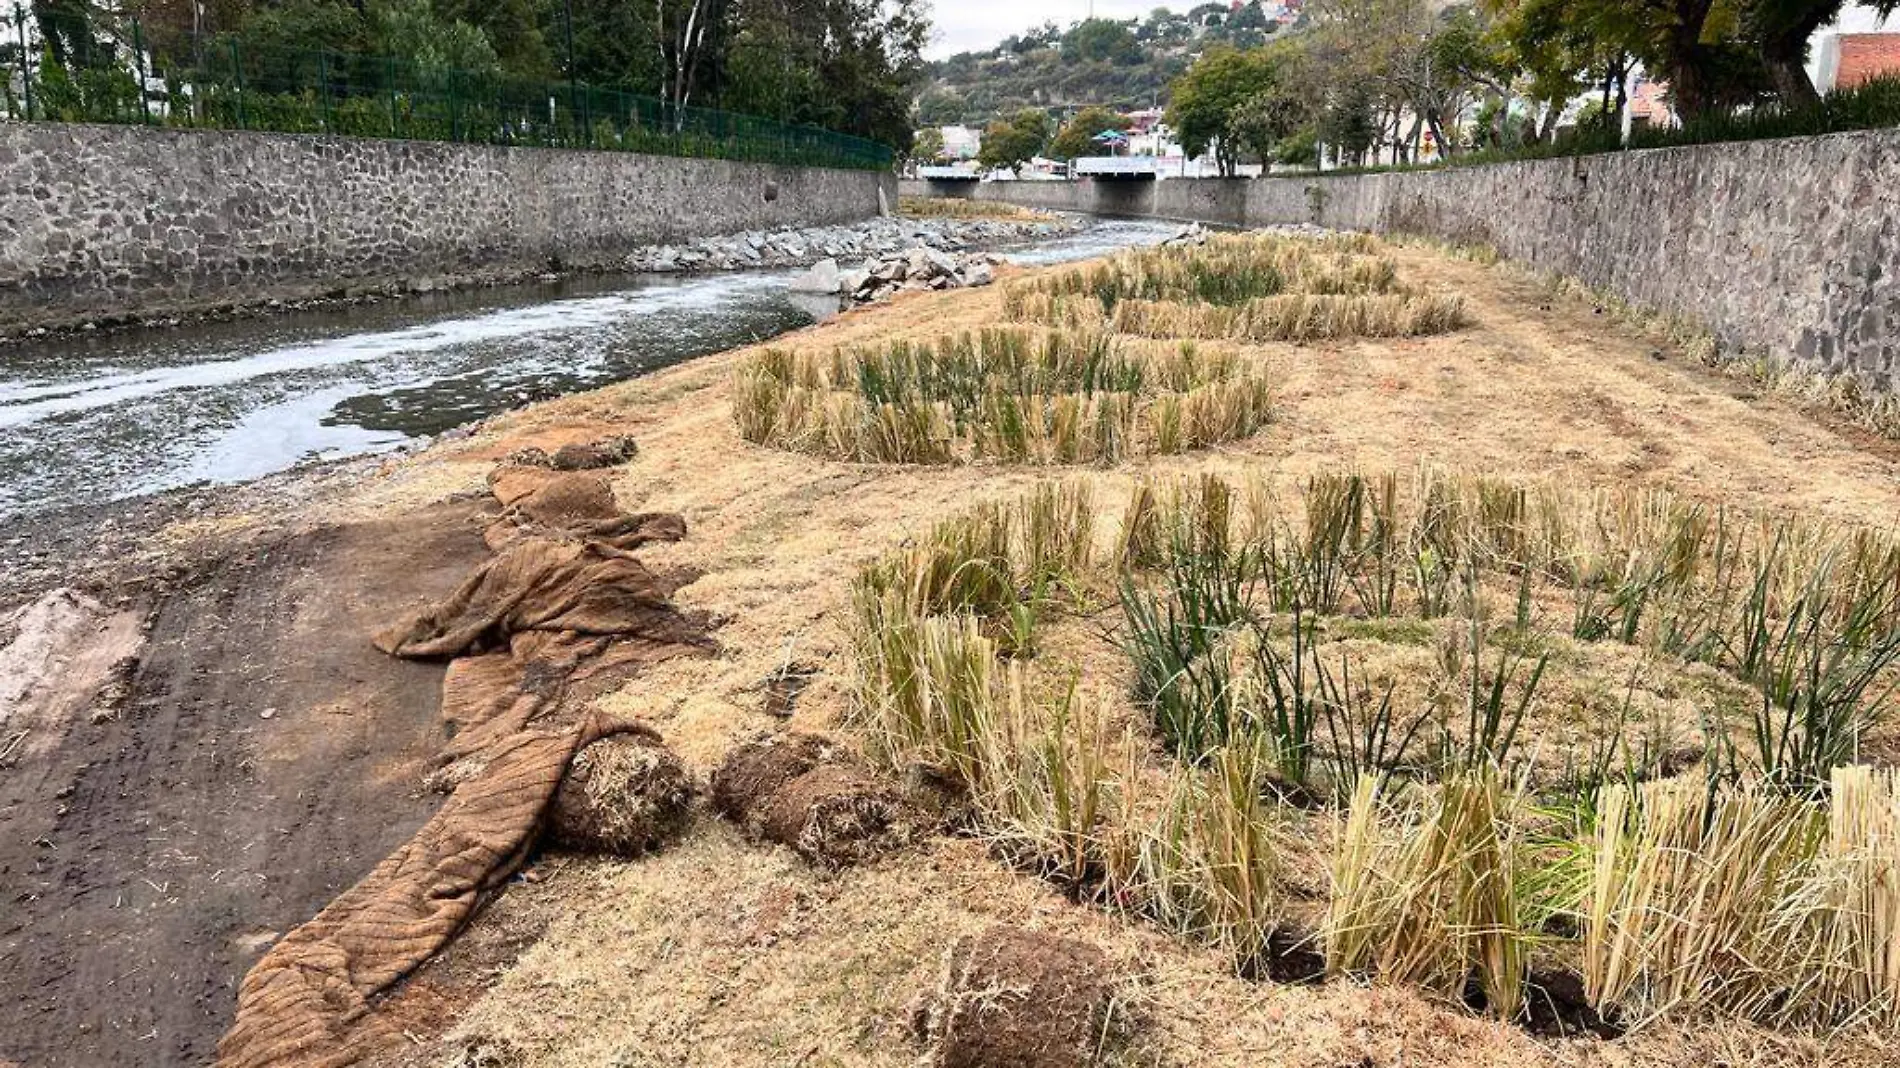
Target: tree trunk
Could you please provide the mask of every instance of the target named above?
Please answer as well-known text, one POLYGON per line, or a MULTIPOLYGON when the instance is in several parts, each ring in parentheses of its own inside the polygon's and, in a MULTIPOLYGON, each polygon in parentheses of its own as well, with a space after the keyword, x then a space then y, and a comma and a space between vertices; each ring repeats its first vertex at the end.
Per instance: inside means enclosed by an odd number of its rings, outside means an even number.
POLYGON ((1818 104, 1821 98, 1807 71, 1805 63, 1798 57, 1764 55, 1764 61, 1777 94, 1784 106, 1795 107, 1818 104))
POLYGON ((1549 102, 1542 123, 1537 132, 1537 136, 1540 143, 1548 143, 1553 140, 1557 124, 1564 110, 1566 101, 1554 100, 1549 102))

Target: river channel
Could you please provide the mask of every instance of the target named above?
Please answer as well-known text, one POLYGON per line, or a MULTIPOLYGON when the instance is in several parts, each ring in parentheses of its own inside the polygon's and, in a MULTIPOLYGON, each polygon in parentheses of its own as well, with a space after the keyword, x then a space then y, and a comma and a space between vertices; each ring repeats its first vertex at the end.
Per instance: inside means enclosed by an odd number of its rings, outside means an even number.
MULTIPOLYGON (((788 270, 675 278, 598 276, 288 312, 230 322, 64 335, 0 346, 0 520, 123 499, 194 485, 244 482, 306 462, 391 450, 532 400, 593 388, 812 324, 835 311, 835 299, 790 293, 788 270)), ((1021 264, 1058 263, 1161 240, 1179 227, 1156 222, 1100 221, 1069 235, 1002 252, 1021 264)))

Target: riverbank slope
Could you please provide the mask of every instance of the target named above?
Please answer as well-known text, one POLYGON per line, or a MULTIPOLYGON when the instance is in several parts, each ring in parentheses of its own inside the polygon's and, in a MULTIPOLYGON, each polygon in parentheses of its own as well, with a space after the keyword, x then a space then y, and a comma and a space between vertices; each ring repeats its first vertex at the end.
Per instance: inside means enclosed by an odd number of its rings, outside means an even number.
MULTIPOLYGON (((232 510, 168 524, 148 546, 176 575, 162 588, 102 583, 53 645, 69 661, 111 636, 118 658, 90 692, 63 691, 35 706, 33 722, 0 724, 0 743, 15 733, 0 802, 9 830, 0 863, 9 910, 0 933, 0 973, 7 976, 0 1054, 37 1065, 202 1060, 226 1025, 240 976, 276 939, 366 872, 436 803, 420 786, 439 669, 376 658, 369 631, 433 601, 478 554, 490 472, 512 455, 631 434, 639 454, 607 471, 621 509, 683 516, 686 538, 639 550, 684 613, 707 622, 716 653, 659 662, 594 705, 651 725, 702 781, 744 739, 785 728, 828 734, 851 747, 845 619, 857 572, 979 501, 1009 499, 1052 477, 1078 478, 1118 502, 1138 475, 1258 474, 1288 488, 1323 470, 1445 468, 1601 487, 1663 486, 1692 498, 1888 527, 1900 513, 1900 453, 1708 370, 1674 347, 1517 274, 1409 247, 1390 250, 1410 279, 1466 298, 1473 325, 1435 338, 1240 346, 1274 381, 1275 421, 1259 435, 1213 450, 1104 468, 922 467, 838 462, 746 443, 733 425, 731 375, 751 349, 697 360, 622 385, 531 406, 413 456, 367 466, 285 512, 232 510), (790 664, 811 676, 789 707, 771 695, 790 664), (142 648, 126 652, 127 613, 147 629, 142 648)), ((1733 1023, 1661 1024, 1619 1040, 1541 1039, 1407 989, 1342 982, 1298 987, 1239 979, 1221 956, 1100 908, 1077 906, 1046 882, 1001 863, 977 839, 941 834, 841 874, 818 871, 702 812, 684 841, 647 859, 620 862, 541 851, 460 938, 378 1008, 414 1039, 399 1064, 911 1064, 920 1052, 908 1026, 914 999, 938 983, 941 954, 956 936, 1002 922, 1070 936, 1101 948, 1141 1024, 1123 1064, 1336 1064, 1880 1064, 1875 1042, 1822 1043, 1733 1023)), ((1003 288, 905 295, 773 342, 802 350, 976 331, 1002 320, 1003 288)))

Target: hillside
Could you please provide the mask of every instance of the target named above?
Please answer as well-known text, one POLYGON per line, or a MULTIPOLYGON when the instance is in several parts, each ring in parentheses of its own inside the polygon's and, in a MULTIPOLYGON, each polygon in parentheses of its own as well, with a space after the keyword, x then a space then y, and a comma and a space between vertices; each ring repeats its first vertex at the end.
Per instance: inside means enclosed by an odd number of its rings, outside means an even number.
POLYGON ((1255 0, 1234 10, 1228 3, 1206 3, 1182 13, 1160 8, 1141 20, 1084 19, 1064 30, 1051 23, 1010 38, 987 52, 964 52, 929 65, 919 99, 919 125, 981 124, 998 115, 1029 106, 1059 109, 1099 103, 1127 109, 1166 105, 1170 80, 1185 70, 1195 54, 1218 42, 1252 48, 1279 34, 1296 31, 1302 19, 1300 0, 1255 0))

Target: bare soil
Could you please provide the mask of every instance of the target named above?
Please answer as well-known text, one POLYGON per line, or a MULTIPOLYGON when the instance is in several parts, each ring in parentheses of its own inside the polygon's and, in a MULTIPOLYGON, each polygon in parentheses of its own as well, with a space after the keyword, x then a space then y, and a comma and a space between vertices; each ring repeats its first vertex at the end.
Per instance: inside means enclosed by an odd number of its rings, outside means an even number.
POLYGON ((149 641, 117 707, 70 720, 33 758, 0 772, 0 971, 0 1055, 34 1066, 205 1063, 230 1019, 237 982, 275 937, 313 914, 410 835, 438 805, 418 784, 440 738, 436 717, 441 667, 387 658, 369 645, 370 632, 450 591, 486 553, 475 505, 450 502, 390 520, 324 527, 209 562, 154 607, 149 641))

